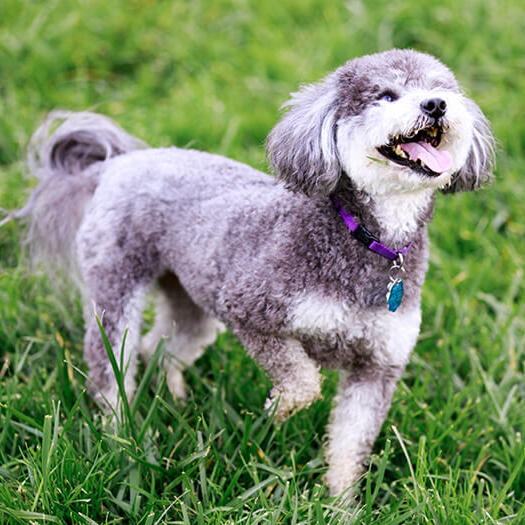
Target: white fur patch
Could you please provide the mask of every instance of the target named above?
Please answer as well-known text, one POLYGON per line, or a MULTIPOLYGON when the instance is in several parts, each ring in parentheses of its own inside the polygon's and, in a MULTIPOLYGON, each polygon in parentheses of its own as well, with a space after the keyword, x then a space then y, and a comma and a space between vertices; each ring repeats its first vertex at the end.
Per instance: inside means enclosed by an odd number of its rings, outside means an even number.
POLYGON ((372 313, 368 310, 365 316, 359 309, 352 305, 316 294, 307 294, 296 299, 295 306, 290 316, 290 326, 293 330, 307 335, 328 336, 336 334, 348 341, 359 339, 365 339, 374 345, 377 349, 376 358, 388 364, 405 365, 411 352, 415 345, 419 331, 421 316, 419 306, 406 311, 389 312, 385 304, 385 309, 372 313))
POLYGON ((427 210, 431 202, 434 189, 424 189, 419 191, 407 193, 399 193, 386 196, 376 196, 373 201, 374 214, 383 233, 381 240, 396 249, 401 249, 405 247, 406 241, 414 236, 420 226, 419 219, 427 210))

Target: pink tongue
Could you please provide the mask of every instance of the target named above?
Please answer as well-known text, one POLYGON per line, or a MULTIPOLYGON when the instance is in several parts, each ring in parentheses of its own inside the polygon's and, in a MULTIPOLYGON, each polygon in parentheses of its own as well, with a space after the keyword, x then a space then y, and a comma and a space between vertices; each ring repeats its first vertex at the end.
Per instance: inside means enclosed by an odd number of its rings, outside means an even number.
POLYGON ((441 174, 450 168, 452 160, 450 154, 446 151, 440 151, 436 149, 429 143, 422 141, 420 142, 415 142, 400 144, 401 149, 407 153, 413 161, 417 161, 419 159, 433 172, 441 174))

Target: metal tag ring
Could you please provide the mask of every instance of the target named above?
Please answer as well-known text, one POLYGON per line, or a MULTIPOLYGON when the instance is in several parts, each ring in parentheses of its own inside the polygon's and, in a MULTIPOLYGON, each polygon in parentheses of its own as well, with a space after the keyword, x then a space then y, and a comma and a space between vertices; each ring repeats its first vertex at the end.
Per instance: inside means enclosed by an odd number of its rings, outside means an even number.
POLYGON ((400 276, 404 276, 406 273, 404 266, 394 263, 391 267, 389 271, 389 277, 391 281, 399 280, 400 276))

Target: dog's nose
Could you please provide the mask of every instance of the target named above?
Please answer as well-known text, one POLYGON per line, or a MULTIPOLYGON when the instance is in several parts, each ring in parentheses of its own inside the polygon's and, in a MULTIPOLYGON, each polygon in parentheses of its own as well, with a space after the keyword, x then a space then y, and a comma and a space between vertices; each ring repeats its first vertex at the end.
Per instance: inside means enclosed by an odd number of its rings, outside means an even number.
POLYGON ((447 104, 444 99, 438 98, 431 98, 433 99, 428 99, 422 102, 420 106, 423 112, 429 116, 436 119, 444 115, 446 111, 447 104))

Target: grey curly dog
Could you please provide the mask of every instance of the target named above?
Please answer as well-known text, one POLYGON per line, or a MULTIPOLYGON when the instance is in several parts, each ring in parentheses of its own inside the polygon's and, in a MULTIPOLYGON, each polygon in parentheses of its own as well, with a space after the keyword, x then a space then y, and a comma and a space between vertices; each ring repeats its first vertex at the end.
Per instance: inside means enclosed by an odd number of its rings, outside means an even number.
POLYGON ((477 105, 463 94, 450 70, 434 57, 410 50, 393 50, 351 60, 317 84, 305 86, 292 96, 282 118, 269 135, 266 149, 276 178, 219 155, 175 148, 150 149, 105 117, 90 113, 53 112, 32 138, 28 164, 40 182, 25 207, 10 216, 27 219, 33 251, 61 264, 79 285, 85 301, 85 358, 89 368, 89 386, 94 395, 113 407, 118 403, 118 390, 94 315, 94 304, 115 352, 127 364, 126 393, 133 396, 138 353, 148 359, 161 337, 168 337, 167 383, 174 396, 184 396, 183 367, 190 365, 227 325, 274 383, 267 402, 279 420, 309 405, 321 395, 320 366, 341 369, 339 388, 331 418, 326 454, 329 465, 326 480, 333 495, 354 485, 389 409, 393 392, 417 340, 421 320, 420 294, 428 264, 427 225, 432 216, 434 193, 473 190, 490 181, 494 154, 493 140, 488 123, 477 105), (142 313, 147 292, 154 288, 158 297, 155 327, 140 341, 142 313), (123 357, 119 355, 124 330, 129 329, 123 357))

